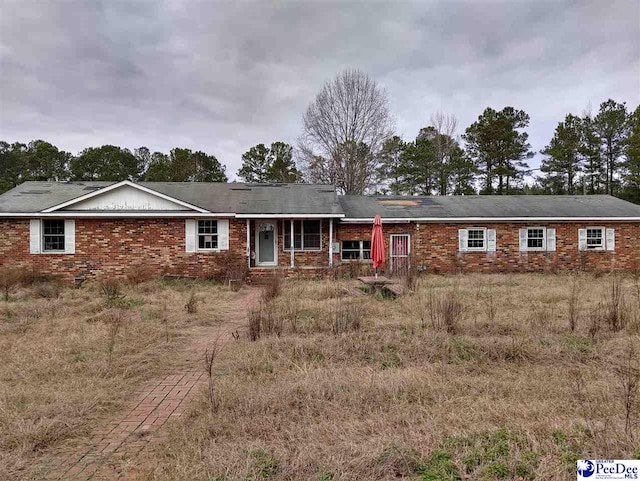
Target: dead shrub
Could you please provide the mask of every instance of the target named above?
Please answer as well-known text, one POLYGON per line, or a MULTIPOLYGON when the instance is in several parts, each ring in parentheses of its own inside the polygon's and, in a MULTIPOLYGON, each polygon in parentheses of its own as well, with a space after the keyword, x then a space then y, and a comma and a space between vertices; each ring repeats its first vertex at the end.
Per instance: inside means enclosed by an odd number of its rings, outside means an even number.
POLYGON ((568 310, 567 314, 569 322, 569 327, 571 332, 574 332, 576 328, 578 323, 579 309, 580 295, 579 297, 580 287, 579 281, 577 275, 574 275, 572 279, 571 288, 568 303, 568 310))
POLYGON ((153 280, 156 276, 156 273, 153 267, 147 264, 138 265, 132 266, 126 271, 125 275, 129 283, 136 285, 153 280))
POLYGON ((495 322, 497 311, 496 305, 494 301, 494 296, 492 291, 488 291, 485 297, 483 305, 485 312, 487 316, 488 322, 492 323, 495 322))
POLYGON ((223 281, 230 287, 232 291, 238 291, 247 280, 249 273, 249 269, 246 258, 239 254, 233 251, 227 251, 224 256, 223 263, 223 281))
POLYGON ((120 280, 113 278, 107 278, 100 281, 99 286, 101 292, 105 298, 108 305, 112 305, 123 299, 125 297, 122 293, 120 280))
POLYGON ((249 339, 252 341, 257 341, 261 336, 261 315, 260 308, 249 311, 248 316, 248 329, 249 339))
POLYGON ((103 322, 107 325, 108 329, 107 342, 108 370, 111 371, 113 357, 113 353, 115 349, 116 341, 117 336, 124 322, 128 315, 126 310, 118 308, 113 309, 109 309, 102 318, 103 322))
POLYGON ((256 341, 263 335, 277 335, 279 338, 282 334, 284 325, 283 318, 277 314, 275 310, 271 304, 262 303, 258 308, 249 312, 248 320, 249 322, 249 340, 256 341))
POLYGON ((415 264, 414 259, 411 259, 407 268, 404 273, 403 279, 403 283, 406 290, 410 291, 414 291, 417 283, 418 277, 418 273, 415 264))
POLYGON ((2 289, 4 300, 8 301, 11 294, 23 280, 23 269, 16 266, 3 265, 5 266, 0 266, 0 289, 2 289))
POLYGON ((432 327, 435 331, 445 331, 450 334, 454 334, 458 332, 460 323, 462 321, 465 308, 458 289, 454 288, 448 292, 437 295, 432 289, 428 292, 427 302, 422 315, 423 328, 428 318, 432 327))
POLYGON ((589 322, 588 333, 591 338, 595 339, 601 328, 602 312, 602 305, 600 304, 597 309, 591 312, 589 316, 589 322))
POLYGON ((214 363, 221 349, 219 342, 219 332, 218 335, 214 341, 205 353, 205 370, 208 380, 208 394, 209 406, 212 412, 218 411, 220 404, 219 398, 216 392, 216 381, 214 369, 214 363))
POLYGON ((348 277, 351 279, 355 279, 361 276, 362 276, 363 268, 364 270, 363 263, 359 260, 354 260, 349 262, 348 263, 348 277))
POLYGON ((191 290, 188 298, 186 303, 184 307, 186 312, 189 314, 193 314, 197 313, 198 309, 198 305, 199 299, 196 294, 195 290, 191 290))
POLYGON ((53 299, 59 298, 61 293, 61 287, 59 283, 54 281, 42 283, 36 285, 34 289, 35 294, 40 298, 53 299))
POLYGON ((263 302, 267 303, 279 296, 281 292, 282 288, 282 275, 275 273, 266 278, 265 281, 262 294, 262 298, 263 302))
POLYGON ((604 320, 609 327, 614 333, 624 329, 628 315, 625 303, 623 282, 621 277, 617 275, 613 275, 610 280, 609 288, 605 295, 603 302, 604 310, 603 309, 604 320))
POLYGON ((344 302, 342 298, 337 298, 334 309, 334 313, 332 325, 332 330, 333 334, 341 334, 346 332, 357 331, 361 328, 363 313, 362 305, 357 302, 344 302))
POLYGON ((631 440, 635 439, 634 432, 636 427, 640 426, 640 358, 634 344, 630 341, 625 350, 619 362, 614 366, 613 370, 618 380, 621 391, 625 420, 625 433, 631 440))
POLYGON ((548 327, 550 323, 551 318, 551 314, 549 309, 547 305, 536 303, 532 303, 530 307, 528 316, 529 326, 532 331, 536 332, 545 331, 548 327))

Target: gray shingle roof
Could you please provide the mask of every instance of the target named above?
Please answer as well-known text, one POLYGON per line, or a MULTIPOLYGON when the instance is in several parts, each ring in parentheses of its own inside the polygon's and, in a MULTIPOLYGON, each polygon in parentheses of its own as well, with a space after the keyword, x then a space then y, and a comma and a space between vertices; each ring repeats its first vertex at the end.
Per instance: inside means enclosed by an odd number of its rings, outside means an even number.
POLYGON ((366 196, 346 195, 339 197, 346 218, 359 218, 368 219, 380 214, 383 219, 400 218, 440 218, 444 219, 465 218, 508 218, 571 217, 575 218, 616 217, 640 218, 640 206, 608 195, 566 196, 541 195, 477 196, 443 196, 421 197, 366 196))
MULTIPOLYGON (((415 197, 336 195, 334 186, 314 184, 189 183, 173 182, 140 182, 142 186, 215 213, 231 213, 249 215, 343 215, 347 218, 367 220, 379 214, 385 219, 521 218, 553 217, 590 218, 640 218, 640 206, 607 195, 577 196, 451 196, 415 197)), ((0 213, 35 213, 114 184, 114 182, 26 182, 0 196, 0 213)))
MULTIPOLYGON (((325 214, 340 215, 342 211, 333 186, 310 184, 262 184, 228 183, 139 182, 140 185, 212 212, 247 214, 325 214)), ((100 188, 114 184, 114 182, 26 182, 0 196, 0 212, 31 213, 43 210, 90 193, 100 188)))

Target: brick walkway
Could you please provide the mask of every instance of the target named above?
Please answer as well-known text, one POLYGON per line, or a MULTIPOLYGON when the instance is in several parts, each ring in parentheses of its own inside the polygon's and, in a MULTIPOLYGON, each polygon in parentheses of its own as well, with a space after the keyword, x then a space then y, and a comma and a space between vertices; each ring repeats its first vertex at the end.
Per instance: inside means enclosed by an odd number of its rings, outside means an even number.
MULTIPOLYGON (((112 420, 107 426, 94 431, 90 440, 80 449, 70 454, 57 457, 48 465, 49 471, 45 476, 45 480, 63 480, 84 481, 111 480, 124 478, 128 474, 118 472, 114 465, 122 463, 110 464, 109 460, 115 458, 119 461, 135 459, 139 452, 153 443, 166 439, 166 434, 160 430, 169 419, 183 415, 187 404, 206 382, 206 375, 203 369, 204 350, 216 337, 194 338, 189 348, 197 356, 192 356, 192 364, 199 364, 147 383, 138 390, 125 414, 112 420)), ((234 318, 227 326, 231 329, 239 328, 239 322, 244 320, 247 311, 258 303, 259 289, 247 289, 247 296, 237 305, 240 316, 234 318)), ((228 337, 219 339, 224 344, 231 336, 230 331, 228 337)))

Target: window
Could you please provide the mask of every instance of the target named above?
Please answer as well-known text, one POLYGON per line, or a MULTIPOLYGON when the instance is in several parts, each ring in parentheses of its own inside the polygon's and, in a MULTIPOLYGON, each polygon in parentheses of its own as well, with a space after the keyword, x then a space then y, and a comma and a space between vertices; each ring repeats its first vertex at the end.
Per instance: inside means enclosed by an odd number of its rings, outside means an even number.
MULTIPOLYGON (((297 220, 293 222, 294 230, 294 250, 321 250, 321 220, 297 220)), ((291 250, 291 221, 283 220, 283 250, 291 250)))
POLYGON ((213 250, 218 248, 218 224, 216 220, 198 220, 198 250, 213 250))
POLYGON ((359 260, 364 261, 370 260, 371 240, 361 241, 352 241, 342 241, 341 255, 343 261, 359 260))
POLYGON ((586 231, 587 244, 586 245, 587 249, 604 249, 604 228, 587 228, 586 231))
POLYGON ((43 252, 65 252, 65 224, 64 220, 42 220, 43 230, 43 234, 42 238, 43 244, 43 252))
POLYGON ((527 228, 527 250, 545 250, 545 229, 541 228, 527 228))
POLYGON ((486 229, 468 229, 468 233, 467 246, 468 250, 485 250, 486 236, 486 229))

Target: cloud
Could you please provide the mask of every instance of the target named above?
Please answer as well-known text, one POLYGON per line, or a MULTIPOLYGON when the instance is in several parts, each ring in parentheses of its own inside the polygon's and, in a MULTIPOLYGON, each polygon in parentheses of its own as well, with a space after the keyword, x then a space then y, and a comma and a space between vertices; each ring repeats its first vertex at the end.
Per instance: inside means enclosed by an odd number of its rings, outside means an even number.
POLYGON ((513 106, 525 110, 531 116, 530 139, 535 151, 545 147, 557 123, 568 113, 581 114, 590 102, 594 109, 610 96, 634 109, 640 101, 640 4, 634 0, 613 2, 581 1, 508 2, 504 1, 392 2, 272 2, 154 1, 119 2, 0 0, 0 138, 13 142, 42 138, 74 153, 86 146, 110 143, 133 148, 143 145, 162 152, 179 145, 212 153, 234 173, 240 165, 242 153, 255 144, 281 140, 294 143, 300 132, 302 113, 325 82, 347 67, 364 69, 387 89, 399 133, 410 140, 437 110, 457 115, 461 132, 487 107, 513 106))

